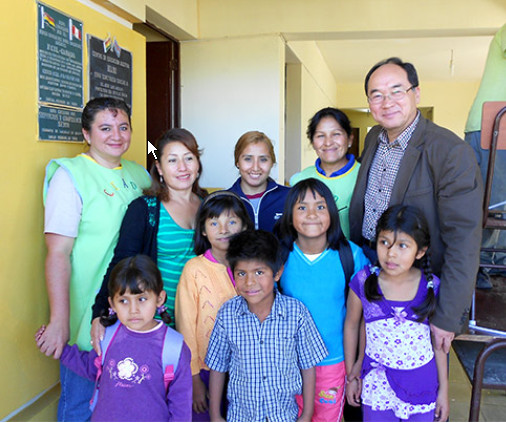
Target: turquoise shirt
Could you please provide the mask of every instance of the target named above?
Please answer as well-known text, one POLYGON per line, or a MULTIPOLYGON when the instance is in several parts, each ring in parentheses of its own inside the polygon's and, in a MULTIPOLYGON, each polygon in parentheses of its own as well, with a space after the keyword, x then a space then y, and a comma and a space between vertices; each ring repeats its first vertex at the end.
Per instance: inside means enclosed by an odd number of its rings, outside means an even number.
POLYGON ((170 326, 175 327, 175 319, 174 315, 175 299, 177 288, 182 271, 187 261, 195 256, 193 239, 195 230, 182 228, 172 218, 162 203, 160 206, 160 218, 157 237, 157 264, 161 273, 165 291, 167 294, 167 300, 165 304, 168 312, 172 320, 170 326))
MULTIPOLYGON (((294 243, 293 251, 289 254, 280 280, 280 284, 283 294, 293 297, 301 301, 309 310, 330 354, 318 365, 331 365, 339 363, 344 360, 343 335, 344 322, 346 313, 345 280, 344 272, 338 251, 327 248, 316 260, 310 261, 303 253, 298 246, 294 243)), ((350 242, 354 260, 354 274, 363 268, 369 261, 363 253, 361 248, 350 242)))

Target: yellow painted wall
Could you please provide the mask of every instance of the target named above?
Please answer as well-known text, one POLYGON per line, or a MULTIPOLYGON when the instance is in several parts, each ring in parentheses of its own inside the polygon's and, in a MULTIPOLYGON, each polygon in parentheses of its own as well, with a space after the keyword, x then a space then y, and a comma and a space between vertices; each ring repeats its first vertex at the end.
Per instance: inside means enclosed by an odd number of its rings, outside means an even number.
POLYGON ((199 33, 198 16, 198 0, 91 0, 133 23, 140 23, 149 21, 153 25, 178 40, 185 40, 197 38, 199 33))
MULTIPOLYGON (((478 89, 480 81, 454 82, 425 82, 422 75, 419 75, 421 93, 419 107, 433 107, 434 111, 434 122, 439 125, 447 128, 454 132, 460 137, 464 138, 464 129, 468 114, 475 95, 478 89)), ((368 106, 362 83, 349 84, 338 84, 338 102, 337 104, 339 108, 367 108, 368 106)))
MULTIPOLYGON (((2 370, 0 409, 0 419, 4 418, 58 381, 58 363, 40 354, 36 347, 33 337, 36 329, 48 319, 48 306, 44 275, 44 258, 46 253, 43 235, 42 183, 46 164, 52 157, 73 156, 83 151, 83 146, 64 143, 37 142, 37 4, 34 0, 0 1, 2 64, 0 71, 0 167, 3 173, 0 192, 3 202, 0 229, 2 244, 2 253, 0 257, 0 278, 3 294, 0 298, 0 307, 3 323, 0 327, 0 359, 2 370)), ((106 17, 75 0, 46 0, 46 4, 83 22, 83 42, 87 33, 103 39, 109 31, 124 48, 133 53, 133 141, 126 157, 143 164, 145 159, 146 108, 145 89, 145 45, 144 38, 130 29, 106 17)), ((84 50, 85 85, 84 94, 87 101, 86 46, 84 50)), ((40 410, 41 419, 48 416, 47 411, 40 410)), ((55 416, 54 411, 48 414, 55 416)))
POLYGON ((428 31, 434 36, 442 35, 445 31, 438 33, 442 28, 456 32, 463 31, 470 33, 474 31, 481 31, 485 28, 500 28, 504 23, 504 2, 500 0, 423 0, 310 0, 257 0, 253 1, 223 0, 199 0, 200 37, 244 36, 282 32, 293 39, 318 39, 320 34, 331 33, 335 34, 380 31, 421 33, 428 31))

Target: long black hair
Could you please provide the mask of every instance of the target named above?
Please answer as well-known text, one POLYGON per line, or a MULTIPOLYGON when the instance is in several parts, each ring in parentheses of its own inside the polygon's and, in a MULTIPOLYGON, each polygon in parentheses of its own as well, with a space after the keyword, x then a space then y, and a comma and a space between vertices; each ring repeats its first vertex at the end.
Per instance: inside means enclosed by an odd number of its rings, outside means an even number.
MULTIPOLYGON (((150 291, 159 296, 164 288, 161 274, 157 266, 151 258, 145 255, 136 255, 136 256, 125 258, 115 265, 111 272, 108 284, 109 296, 112 300, 116 294, 123 295, 127 290, 134 295, 140 294, 146 291, 150 291)), ((100 319, 101 323, 105 326, 110 326, 118 320, 116 314, 108 314, 104 313, 100 319)), ((168 312, 165 311, 160 314, 161 319, 167 324, 172 322, 168 312)))
POLYGON ((327 240, 329 248, 339 252, 347 283, 349 282, 353 273, 354 266, 353 257, 350 245, 343 232, 340 223, 338 209, 330 189, 322 182, 314 178, 308 178, 297 183, 288 192, 285 202, 283 215, 274 228, 274 232, 278 236, 281 245, 283 262, 286 262, 289 254, 293 249, 293 244, 299 236, 293 225, 293 210, 296 203, 302 201, 308 191, 315 197, 317 193, 325 200, 330 217, 330 225, 327 231, 327 240))
MULTIPOLYGON (((436 307, 436 300, 433 283, 433 276, 431 268, 429 248, 430 246, 430 234, 428 224, 424 215, 417 207, 399 204, 391 206, 384 212, 378 221, 376 229, 376 241, 381 231, 392 231, 396 239, 398 232, 403 232, 413 238, 416 243, 418 251, 425 248, 427 249, 424 255, 420 260, 416 260, 414 265, 419 267, 422 271, 428 283, 426 296, 421 305, 412 309, 418 316, 417 321, 421 322, 433 315, 436 307)), ((371 272, 364 285, 365 295, 368 301, 375 301, 383 299, 378 290, 378 276, 376 272, 371 272)))

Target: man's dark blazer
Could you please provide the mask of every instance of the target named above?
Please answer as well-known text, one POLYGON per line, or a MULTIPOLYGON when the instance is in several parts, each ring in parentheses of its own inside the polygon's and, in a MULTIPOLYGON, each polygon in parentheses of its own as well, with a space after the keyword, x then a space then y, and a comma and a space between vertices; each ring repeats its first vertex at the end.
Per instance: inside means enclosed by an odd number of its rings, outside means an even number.
MULTIPOLYGON (((389 204, 403 204, 416 206, 422 210, 429 224, 431 239, 431 260, 433 272, 441 278, 440 292, 436 310, 431 322, 440 328, 457 333, 465 329, 468 319, 469 307, 478 268, 481 233, 483 191, 482 181, 473 151, 466 143, 449 130, 438 126, 425 118, 421 117, 410 139, 401 163, 393 188, 389 204)), ((360 245, 362 238, 362 226, 364 211, 364 200, 370 167, 378 145, 378 137, 381 127, 376 125, 366 137, 359 174, 350 205, 350 239, 360 245)))

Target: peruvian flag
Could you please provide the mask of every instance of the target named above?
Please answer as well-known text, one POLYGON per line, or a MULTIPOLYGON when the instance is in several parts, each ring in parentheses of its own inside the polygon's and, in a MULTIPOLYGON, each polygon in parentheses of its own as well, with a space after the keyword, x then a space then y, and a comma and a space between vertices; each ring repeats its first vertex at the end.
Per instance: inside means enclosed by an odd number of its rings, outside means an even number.
POLYGON ((69 19, 69 40, 72 41, 72 39, 76 39, 81 40, 81 30, 73 24, 73 23, 72 19, 69 19))
POLYGON ((73 37, 79 40, 81 40, 81 31, 74 25, 72 25, 72 33, 73 37))

